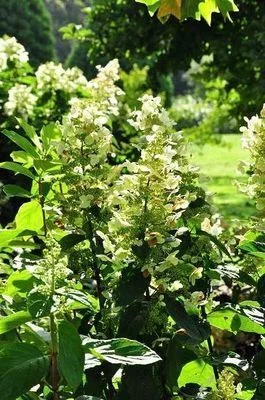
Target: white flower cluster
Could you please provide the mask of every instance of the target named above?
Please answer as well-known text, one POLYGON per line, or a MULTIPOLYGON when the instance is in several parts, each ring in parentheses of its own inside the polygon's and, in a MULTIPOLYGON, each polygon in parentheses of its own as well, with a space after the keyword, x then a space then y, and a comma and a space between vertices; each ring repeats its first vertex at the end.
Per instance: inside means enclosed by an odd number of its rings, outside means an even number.
POLYGON ((100 103, 91 102, 86 99, 78 99, 76 98, 71 101, 71 109, 63 121, 61 128, 63 135, 63 141, 66 146, 61 147, 61 151, 67 152, 67 157, 72 157, 76 148, 79 152, 83 145, 83 154, 87 156, 87 166, 94 166, 106 158, 107 154, 110 150, 110 145, 112 140, 112 136, 109 129, 105 126, 109 119, 108 113, 104 112, 104 108, 100 108, 100 103))
MULTIPOLYGON (((37 261, 35 265, 30 265, 28 268, 31 273, 35 276, 39 278, 44 283, 43 289, 49 291, 59 287, 61 282, 65 280, 72 271, 68 268, 68 260, 67 256, 62 256, 61 252, 61 248, 57 241, 49 237, 46 241, 46 249, 43 250, 43 257, 41 260, 37 261)), ((37 287, 40 288, 40 285, 37 287)))
POLYGON ((118 79, 119 65, 117 60, 112 60, 103 68, 99 67, 99 72, 96 78, 88 83, 90 94, 89 98, 81 99, 75 98, 71 100, 71 109, 64 119, 61 127, 63 134, 63 139, 70 155, 76 146, 79 150, 83 145, 83 151, 88 155, 87 164, 93 167, 101 161, 105 159, 110 149, 110 145, 112 140, 112 136, 108 127, 106 126, 109 121, 111 116, 117 114, 119 109, 119 103, 118 96, 123 92, 115 85, 115 81, 118 79), (75 140, 75 147, 73 144, 75 140))
POLYGON ((32 92, 32 87, 22 84, 15 84, 8 92, 8 99, 4 106, 5 113, 10 116, 13 115, 17 115, 22 116, 25 120, 30 115, 32 115, 37 101, 37 97, 32 92))
POLYGON ((7 69, 9 61, 15 63, 16 66, 20 66, 22 64, 27 62, 28 60, 28 53, 25 49, 24 46, 17 42, 16 37, 11 37, 5 36, 1 38, 0 39, 0 71, 3 71, 7 69))
POLYGON ((173 126, 173 121, 169 117, 167 111, 162 107, 161 98, 159 97, 154 97, 146 93, 140 100, 142 102, 142 106, 141 110, 134 111, 132 114, 133 118, 129 120, 130 124, 136 129, 141 131, 145 131, 150 130, 152 134, 156 133, 157 129, 164 130, 168 128, 171 129, 173 126))
POLYGON ((118 78, 119 67, 118 60, 109 62, 105 68, 99 68, 99 72, 96 78, 88 83, 89 97, 81 99, 75 98, 71 99, 71 107, 69 113, 64 117, 60 128, 62 135, 60 143, 57 143, 57 149, 58 155, 64 159, 68 169, 72 169, 72 174, 67 174, 69 183, 68 198, 68 203, 72 209, 78 210, 88 208, 94 203, 100 204, 108 186, 105 181, 106 177, 106 172, 104 168, 109 168, 108 162, 106 164, 107 157, 111 150, 112 136, 109 126, 110 126, 111 118, 119 112, 119 101, 118 96, 123 92, 114 84, 118 78), (75 204, 77 198, 79 203, 75 204), (76 194, 78 191, 78 198, 76 194))
POLYGON ((83 73, 80 69, 76 67, 64 69, 61 63, 57 64, 53 62, 48 62, 39 66, 36 72, 37 83, 37 87, 40 91, 44 92, 49 91, 55 91, 59 90, 63 91, 67 93, 74 93, 80 88, 86 88, 88 83, 83 73))
POLYGON ((223 231, 223 229, 221 225, 221 221, 218 214, 211 216, 211 219, 207 217, 202 221, 201 225, 201 229, 206 232, 213 236, 219 236, 223 231))
POLYGON ((265 211, 265 104, 261 112, 260 116, 254 116, 250 119, 246 118, 247 126, 240 129, 243 134, 242 143, 243 147, 249 150, 251 155, 251 166, 247 165, 248 169, 250 166, 252 173, 248 181, 248 185, 242 190, 245 192, 252 198, 254 198, 256 202, 257 209, 263 212, 265 211))
POLYGON ((119 80, 119 63, 117 59, 113 59, 104 67, 98 66, 97 68, 99 72, 98 73, 96 78, 88 82, 88 88, 95 102, 99 101, 102 108, 110 114, 117 116, 119 112, 119 103, 118 99, 123 93, 121 89, 117 86, 116 86, 115 82, 119 80))
MULTIPOLYGON (((149 95, 145 95, 141 98, 142 106, 141 110, 133 112, 131 122, 133 126, 143 134, 141 156, 138 162, 126 162, 124 166, 128 172, 122 175, 113 185, 108 196, 107 201, 110 209, 114 210, 108 225, 108 234, 101 234, 106 254, 111 254, 111 260, 119 265, 135 258, 135 247, 140 249, 146 246, 150 249, 151 254, 144 264, 144 273, 158 274, 171 269, 179 268, 181 261, 178 255, 178 248, 181 243, 181 235, 188 230, 181 221, 182 216, 187 210, 191 202, 197 199, 197 189, 194 184, 197 176, 195 169, 187 162, 185 145, 181 134, 174 131, 172 122, 163 108, 159 97, 153 97, 149 95)), ((204 219, 204 213, 200 218, 204 219)))

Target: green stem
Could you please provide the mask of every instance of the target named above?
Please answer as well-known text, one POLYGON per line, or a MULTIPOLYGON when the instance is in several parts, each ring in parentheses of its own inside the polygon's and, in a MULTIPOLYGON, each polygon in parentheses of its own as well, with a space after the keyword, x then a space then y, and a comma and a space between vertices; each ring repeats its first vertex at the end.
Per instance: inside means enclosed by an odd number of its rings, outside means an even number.
MULTIPOLYGON (((211 341, 211 337, 208 337, 207 340, 208 349, 211 356, 213 357, 214 351, 213 346, 211 341)), ((213 365, 213 369, 216 382, 219 378, 219 373, 216 365, 213 365)), ((201 307, 202 316, 206 321, 207 316, 206 312, 205 307, 203 304, 201 307)))
POLYGON ((94 235, 93 226, 91 220, 91 216, 87 214, 86 223, 85 221, 86 231, 86 235, 89 241, 92 255, 93 263, 93 269, 97 286, 97 292, 100 306, 100 310, 102 310, 104 306, 104 298, 102 294, 102 283, 101 272, 99 262, 97 256, 97 247, 95 243, 94 242, 94 235))
MULTIPOLYGON (((60 377, 58 369, 58 347, 57 332, 57 328, 56 319, 54 313, 50 313, 50 322, 51 344, 51 376, 53 395, 53 400, 59 400, 60 398, 59 391, 59 387, 60 377)), ((52 262, 52 270, 51 293, 51 297, 53 296, 56 288, 55 286, 56 282, 54 262, 54 259, 52 262)))
POLYGON ((51 343, 51 378, 53 394, 53 400, 58 400, 60 399, 59 394, 59 384, 60 378, 58 370, 58 350, 57 331, 57 327, 54 314, 52 313, 50 316, 50 321, 51 343))
MULTIPOLYGON (((50 315, 50 323, 51 345, 51 357, 50 361, 51 363, 51 376, 53 396, 53 400, 60 400, 59 393, 59 384, 60 378, 58 370, 58 350, 57 331, 57 327, 54 314, 52 312, 50 315)), ((44 233, 45 239, 47 236, 47 229, 46 216, 44 208, 44 203, 45 199, 43 195, 43 190, 41 177, 39 177, 39 183, 38 181, 39 191, 39 199, 42 211, 43 223, 44 229, 44 233)), ((53 296, 55 289, 55 269, 53 264, 52 266, 52 273, 51 292, 51 296, 53 296)))
POLYGON ((43 195, 43 190, 41 177, 39 177, 38 185, 39 189, 39 199, 42 211, 43 222, 44 232, 44 236, 47 237, 47 229, 46 216, 44 208, 44 205, 45 199, 43 195))

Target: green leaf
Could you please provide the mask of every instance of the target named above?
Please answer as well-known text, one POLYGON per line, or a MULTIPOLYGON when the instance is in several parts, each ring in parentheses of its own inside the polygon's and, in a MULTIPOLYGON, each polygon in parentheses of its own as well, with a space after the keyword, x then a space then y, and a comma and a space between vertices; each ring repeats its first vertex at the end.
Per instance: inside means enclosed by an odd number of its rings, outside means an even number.
POLYGON ((0 318, 0 334, 6 333, 7 332, 13 329, 17 328, 23 324, 32 320, 33 319, 30 313, 25 311, 19 311, 17 312, 0 318))
POLYGON ((80 384, 82 380, 83 373, 84 367, 84 351, 82 345, 81 339, 74 325, 67 321, 61 321, 58 326, 59 346, 59 354, 58 358, 59 368, 61 374, 65 379, 69 385, 75 391, 80 384))
POLYGON ((163 22, 171 15, 175 16, 178 19, 183 20, 187 18, 193 18, 198 20, 202 17, 206 20, 209 25, 211 24, 212 13, 217 12, 221 12, 224 18, 230 18, 229 12, 239 11, 233 0, 159 0, 161 1, 153 0, 136 0, 137 2, 144 3, 148 8, 149 13, 152 15, 158 10, 157 17, 163 22))
POLYGON ((140 3, 144 3, 146 5, 151 16, 156 12, 159 7, 161 3, 161 1, 159 0, 135 0, 140 3))
POLYGON ((135 365, 145 365, 152 364, 161 360, 161 358, 152 350, 148 347, 136 341, 125 338, 117 338, 119 339, 101 340, 85 339, 83 343, 86 354, 85 368, 91 368, 90 362, 93 366, 93 359, 96 359, 100 361, 106 361, 112 364, 135 365))
POLYGON ((15 218, 16 228, 21 230, 25 229, 37 232, 40 231, 43 226, 43 220, 42 209, 40 204, 37 200, 33 200, 31 201, 23 204, 19 209, 17 214, 15 218))
POLYGON ((49 150, 52 140, 53 141, 60 139, 61 134, 59 129, 57 125, 54 123, 49 123, 49 124, 43 127, 41 131, 41 136, 43 144, 44 149, 47 151, 49 150))
POLYGON ((182 369, 180 375, 178 379, 178 383, 179 387, 184 386, 189 383, 195 383, 201 386, 214 388, 216 387, 216 383, 214 374, 213 367, 203 359, 198 359, 190 362, 185 365, 182 369))
POLYGON ((20 396, 26 393, 34 386, 41 382, 42 379, 47 375, 49 366, 49 357, 40 352, 40 350, 31 344, 21 343, 12 343, 14 344, 0 345, 0 386, 1 400, 16 400, 20 396))
POLYGON ((182 344, 178 341, 178 335, 174 335, 169 344, 166 356, 165 363, 165 371, 166 383, 169 388, 173 391, 177 388, 177 381, 179 376, 181 372, 182 367, 189 362, 194 360, 196 358, 195 353, 187 348, 183 348, 182 344))
POLYGON ((21 165, 14 162, 5 161, 5 162, 0 163, 0 168, 1 168, 13 171, 13 172, 24 175, 32 179, 33 180, 35 180, 35 176, 33 175, 31 171, 21 165))
POLYGON ((35 148, 30 141, 25 138, 17 133, 12 131, 4 130, 3 132, 5 136, 6 136, 15 143, 23 150, 34 158, 39 158, 39 155, 35 148))
POLYGON ((257 381, 253 379, 249 378, 241 380, 242 388, 240 392, 235 394, 234 396, 234 400, 249 400, 253 399, 253 396, 257 385, 257 381))
POLYGON ((229 19, 229 13, 231 12, 235 12, 239 11, 238 7, 236 5, 233 0, 216 0, 217 5, 220 11, 225 19, 228 17, 229 19))
MULTIPOLYGON (((88 293, 84 293, 80 291, 72 289, 65 293, 66 297, 72 300, 76 303, 78 303, 84 306, 88 309, 96 313, 99 311, 99 303, 98 299, 88 293)), ((78 309, 78 304, 73 308, 72 308, 70 303, 70 305, 69 309, 78 309)))
POLYGON ((218 12, 218 8, 216 2, 216 0, 204 0, 204 1, 199 3, 199 11, 201 15, 206 21, 210 26, 211 24, 212 13, 217 12, 218 12))
POLYGON ((249 253, 253 256, 263 259, 265 259, 265 236, 259 232, 252 231, 248 231, 244 236, 243 240, 240 243, 239 248, 249 253))
POLYGON ((199 2, 200 4, 201 0, 185 0, 182 5, 181 20, 183 20, 189 17, 196 19, 200 19, 199 6, 199 2))
POLYGON ((160 368, 152 365, 148 365, 144 366, 140 366, 128 367, 123 368, 123 373, 121 378, 121 382, 119 382, 119 391, 120 399, 127 400, 162 400, 171 398, 173 397, 165 395, 165 387, 162 382, 163 380, 160 368))
POLYGON ((63 251, 65 251, 69 249, 79 243, 85 240, 86 239, 85 235, 75 234, 71 234, 64 236, 59 242, 61 247, 63 251))
POLYGON ((34 166, 38 172, 39 174, 42 170, 42 172, 59 172, 61 168, 61 163, 58 163, 45 160, 34 160, 34 166))
POLYGON ((11 157, 13 161, 23 165, 24 167, 28 169, 32 167, 33 165, 33 159, 31 156, 31 155, 24 151, 20 150, 18 151, 14 151, 11 153, 11 157))
POLYGON ((242 310, 247 317, 252 321, 257 324, 260 325, 265 328, 265 309, 261 307, 256 308, 254 307, 244 307, 246 308, 242 308, 242 310))
POLYGON ((242 315, 235 310, 228 308, 220 310, 208 314, 207 319, 209 323, 213 326, 223 330, 226 330, 230 332, 244 331, 245 332, 253 332, 259 334, 265 334, 265 328, 255 321, 253 321, 247 316, 242 315))
POLYGON ((215 357, 211 360, 211 363, 214 365, 218 365, 222 364, 227 365, 231 365, 236 367, 242 370, 243 371, 247 371, 249 367, 249 365, 248 361, 241 358, 239 354, 232 352, 227 353, 229 354, 221 354, 215 357))
POLYGON ((53 300, 52 299, 49 295, 36 291, 32 291, 29 295, 27 299, 27 304, 28 310, 34 319, 35 318, 41 318, 49 315, 53 304, 53 300))
POLYGON ((210 327, 208 323, 204 321, 200 321, 197 316, 190 316, 185 309, 184 305, 179 301, 176 300, 170 296, 166 295, 165 300, 166 306, 169 314, 177 324, 180 329, 184 330, 187 336, 189 336, 195 343, 200 343, 207 339, 210 335, 210 327))
POLYGON ((16 197, 30 198, 31 196, 30 192, 19 186, 10 184, 6 184, 8 185, 4 185, 3 190, 6 195, 10 197, 13 197, 18 196, 16 197))
POLYGON ((21 235, 22 230, 16 229, 3 229, 1 230, 0 231, 0 247, 7 247, 11 241, 18 237, 19 235, 20 233, 21 235))
POLYGON ((13 297, 16 295, 18 295, 23 298, 27 296, 28 293, 32 290, 33 286, 34 279, 30 272, 29 273, 26 269, 21 271, 16 271, 11 274, 7 280, 3 294, 8 296, 13 297))
POLYGON ((265 304, 265 274, 263 274, 259 279, 257 283, 257 298, 262 306, 264 306, 265 304))
POLYGON ((216 237, 212 235, 207 232, 202 230, 198 230, 197 233, 200 235, 208 237, 218 248, 220 251, 226 255, 231 259, 231 256, 229 252, 223 243, 216 237))
POLYGON ((264 325, 262 326, 260 326, 260 324, 253 320, 248 316, 238 314, 240 318, 240 330, 246 332, 260 334, 265 334, 265 329, 264 325))
POLYGON ((224 309, 216 311, 214 311, 209 314, 208 313, 207 319, 211 326, 213 326, 220 329, 229 331, 230 332, 237 330, 240 325, 240 322, 238 318, 237 321, 239 321, 239 324, 236 324, 236 326, 233 326, 233 322, 237 314, 234 310, 227 308, 229 309, 224 309))
POLYGON ((251 396, 251 400, 262 400, 264 399, 265 383, 265 379, 263 379, 258 382, 257 388, 253 396, 252 398, 251 396))
POLYGON ((25 121, 23 119, 17 118, 17 120, 22 128, 26 134, 39 149, 41 149, 41 144, 38 136, 33 126, 30 125, 25 121))
POLYGON ((121 277, 118 283, 117 288, 117 300, 116 302, 118 306, 125 306, 131 303, 137 299, 142 297, 147 289, 150 283, 151 278, 149 277, 145 278, 140 270, 131 268, 124 268, 121 274, 121 277))

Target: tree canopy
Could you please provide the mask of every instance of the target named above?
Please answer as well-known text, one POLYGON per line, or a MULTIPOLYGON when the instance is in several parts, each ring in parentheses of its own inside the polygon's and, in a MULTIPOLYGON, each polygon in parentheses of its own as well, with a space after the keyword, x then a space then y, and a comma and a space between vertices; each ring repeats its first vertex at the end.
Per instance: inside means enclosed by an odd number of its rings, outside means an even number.
POLYGON ((203 17, 210 26, 213 13, 221 13, 225 19, 228 18, 230 19, 230 13, 239 10, 233 0, 135 0, 139 2, 146 4, 151 15, 157 12, 158 18, 164 23, 171 15, 175 16, 178 20, 184 20, 187 18, 193 18, 199 20, 203 17))
POLYGON ((44 61, 51 60, 55 57, 54 44, 54 38, 52 32, 51 18, 49 13, 45 6, 43 0, 10 0, 0 2, 0 13, 1 17, 0 22, 0 35, 7 34, 11 36, 15 36, 25 47, 29 51, 32 63, 34 64, 39 64, 44 61))
POLYGON ((157 86, 157 77, 166 74, 187 70, 192 59, 199 61, 204 54, 213 54, 214 60, 214 73, 219 75, 228 82, 227 89, 235 88, 243 100, 234 112, 241 115, 256 112, 260 109, 263 99, 263 94, 260 88, 264 86, 264 78, 262 73, 264 48, 265 24, 265 3, 257 0, 241 0, 240 5, 240 12, 233 13, 233 23, 217 14, 213 15, 211 27, 203 20, 199 22, 193 19, 187 19, 181 22, 172 17, 164 25, 156 18, 151 18, 146 7, 139 3, 126 0, 117 1, 113 0, 92 0, 93 7, 88 11, 84 29, 76 29, 74 23, 63 29, 65 38, 76 38, 79 42, 69 59, 70 66, 76 64, 91 72, 96 65, 105 63, 115 57, 119 59, 123 69, 130 70, 134 64, 149 65, 151 78, 157 86))

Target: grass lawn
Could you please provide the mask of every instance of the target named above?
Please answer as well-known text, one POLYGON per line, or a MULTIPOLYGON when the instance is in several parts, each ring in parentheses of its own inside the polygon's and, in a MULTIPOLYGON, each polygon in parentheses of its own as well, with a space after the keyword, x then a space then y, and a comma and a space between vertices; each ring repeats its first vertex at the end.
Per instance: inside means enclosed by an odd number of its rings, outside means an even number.
POLYGON ((241 146, 241 136, 234 134, 223 135, 222 144, 207 144, 201 149, 195 148, 192 150, 193 154, 193 164, 200 166, 202 175, 201 184, 207 191, 213 194, 212 202, 216 207, 218 212, 223 215, 225 219, 230 220, 238 218, 244 221, 255 214, 255 206, 249 201, 247 197, 239 192, 235 184, 235 180, 241 182, 245 181, 244 177, 239 175, 237 168, 240 160, 247 160, 249 155, 247 151, 243 150, 241 146))

